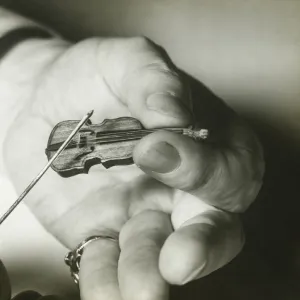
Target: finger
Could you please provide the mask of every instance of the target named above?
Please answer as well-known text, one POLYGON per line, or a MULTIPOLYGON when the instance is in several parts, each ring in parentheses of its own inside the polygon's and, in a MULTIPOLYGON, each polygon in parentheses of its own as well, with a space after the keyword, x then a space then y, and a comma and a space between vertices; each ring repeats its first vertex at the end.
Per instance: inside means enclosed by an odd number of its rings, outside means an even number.
POLYGON ((159 131, 143 138, 135 148, 133 154, 134 162, 138 166, 146 173, 169 186, 185 191, 212 205, 228 211, 237 212, 245 210, 255 198, 262 184, 261 171, 256 169, 256 164, 248 154, 244 151, 230 151, 219 149, 205 142, 197 142, 188 137, 165 131, 159 131))
POLYGON ((93 242, 87 246, 83 254, 80 265, 80 283, 81 299, 86 300, 121 300, 118 284, 117 266, 120 252, 118 244, 113 241, 105 239, 100 239, 93 242))
POLYGON ((189 104, 189 97, 187 88, 180 77, 178 72, 172 64, 169 58, 165 58, 161 51, 151 42, 147 39, 140 37, 120 40, 117 40, 118 46, 114 48, 114 53, 108 62, 109 66, 105 72, 108 83, 113 91, 128 107, 132 115, 137 118, 148 128, 155 127, 162 127, 171 126, 175 127, 184 126, 191 124, 192 116, 188 108, 189 104))
POLYGON ((168 286, 160 274, 158 267, 158 261, 160 250, 165 240, 172 230, 172 228, 169 216, 161 212, 151 211, 146 211, 137 215, 128 221, 120 233, 120 242, 121 252, 119 264, 119 283, 123 300, 168 300, 168 286))
POLYGON ((162 249, 159 261, 159 265, 162 276, 171 284, 181 285, 209 274, 220 268, 232 260, 242 249, 244 242, 244 237, 241 225, 238 216, 226 212, 220 211, 214 209, 200 213, 183 223, 166 241, 162 249))
POLYGON ((11 296, 11 287, 10 282, 6 269, 1 260, 0 261, 0 299, 2 300, 9 300, 11 296))

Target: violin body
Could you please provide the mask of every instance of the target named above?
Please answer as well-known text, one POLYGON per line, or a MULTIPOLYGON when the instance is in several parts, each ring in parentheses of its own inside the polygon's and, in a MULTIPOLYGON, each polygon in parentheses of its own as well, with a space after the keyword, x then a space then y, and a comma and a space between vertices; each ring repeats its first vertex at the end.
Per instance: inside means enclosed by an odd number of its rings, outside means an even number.
MULTIPOLYGON (((63 177, 69 177, 78 174, 87 173, 92 166, 98 164, 102 164, 106 169, 118 165, 129 165, 133 163, 132 155, 134 147, 141 138, 159 129, 145 129, 137 119, 130 117, 121 117, 116 119, 105 119, 101 124, 92 124, 88 119, 74 136, 71 141, 61 153, 56 158, 51 165, 52 169, 63 177)), ((64 121, 57 124, 52 131, 47 144, 46 153, 48 160, 52 158, 58 150, 81 121, 64 121)), ((185 135, 190 137, 197 141, 206 139, 208 135, 208 129, 195 130, 191 128, 162 128, 162 129, 185 135)))
MULTIPOLYGON (((132 133, 143 128, 140 122, 134 118, 126 117, 110 120, 106 119, 102 123, 94 125, 90 123, 83 126, 75 136, 70 144, 57 158, 52 165, 52 169, 63 177, 68 177, 83 173, 87 173, 92 166, 97 164, 101 164, 106 168, 118 165, 129 165, 133 163, 132 155, 133 149, 140 138, 136 138, 129 136, 128 132, 132 133), (114 142, 114 132, 120 132, 124 127, 124 138, 114 142), (110 140, 97 143, 93 142, 98 138, 105 133, 109 134, 110 140)), ((77 125, 80 121, 64 121, 57 124, 52 131, 49 138, 47 146, 46 153, 49 161, 55 153, 58 147, 51 147, 52 145, 61 144, 77 125)))

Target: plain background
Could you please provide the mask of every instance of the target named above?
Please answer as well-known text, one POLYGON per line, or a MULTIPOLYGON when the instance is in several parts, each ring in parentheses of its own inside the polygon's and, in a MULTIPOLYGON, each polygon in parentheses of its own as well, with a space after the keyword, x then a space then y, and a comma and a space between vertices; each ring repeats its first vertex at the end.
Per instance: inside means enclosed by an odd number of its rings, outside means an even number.
MULTIPOLYGON (((0 2, 50 25, 68 38, 76 40, 92 36, 124 36, 145 35, 164 47, 178 66, 204 84, 250 121, 262 140, 265 150, 268 169, 265 180, 265 185, 257 201, 244 217, 248 241, 243 253, 227 267, 202 280, 175 290, 174 299, 203 299, 207 300, 224 299, 273 299, 287 300, 299 299, 300 253, 299 185, 300 179, 299 159, 300 111, 300 1, 296 0, 121 0, 26 0, 0 1, 0 2)), ((1 230, 1 256, 8 265, 14 286, 38 285, 49 290, 66 291, 73 288, 61 261, 64 251, 52 238, 47 236, 23 206, 19 211, 1 230)), ((1 204, 13 198, 11 189, 6 181, 1 181, 1 204)))

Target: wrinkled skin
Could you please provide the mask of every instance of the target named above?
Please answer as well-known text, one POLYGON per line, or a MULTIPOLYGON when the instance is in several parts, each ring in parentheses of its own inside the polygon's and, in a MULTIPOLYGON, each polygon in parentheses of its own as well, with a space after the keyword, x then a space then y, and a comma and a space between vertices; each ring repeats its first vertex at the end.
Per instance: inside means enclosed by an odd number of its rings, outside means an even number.
MULTIPOLYGON (((242 212, 253 202, 261 186, 264 167, 261 148, 255 137, 229 109, 221 105, 223 113, 231 120, 215 128, 216 140, 214 144, 198 143, 187 137, 164 131, 154 133, 142 139, 134 150, 134 165, 117 167, 107 170, 100 165, 92 167, 88 175, 79 175, 65 179, 50 169, 27 198, 26 203, 48 231, 69 248, 73 248, 88 236, 100 234, 110 234, 119 238, 119 244, 106 240, 98 240, 87 247, 81 260, 80 283, 81 297, 85 300, 103 299, 120 300, 150 299, 157 300, 168 300, 168 284, 183 284, 209 274, 232 260, 240 251, 244 242, 243 232, 236 212, 242 212)), ((10 129, 6 142, 5 161, 15 187, 19 193, 47 162, 44 152, 50 132, 57 123, 63 120, 80 120, 89 110, 94 109, 93 123, 100 123, 103 119, 130 116, 138 118, 146 128, 165 127, 183 127, 195 122, 201 125, 203 115, 210 116, 219 115, 217 111, 207 109, 200 94, 196 96, 189 93, 188 84, 184 83, 178 71, 158 48, 144 38, 124 39, 90 39, 73 46, 60 42, 53 42, 48 55, 33 67, 37 70, 28 83, 33 87, 27 106, 23 108, 10 129), (201 114, 196 108, 201 106, 201 114)))

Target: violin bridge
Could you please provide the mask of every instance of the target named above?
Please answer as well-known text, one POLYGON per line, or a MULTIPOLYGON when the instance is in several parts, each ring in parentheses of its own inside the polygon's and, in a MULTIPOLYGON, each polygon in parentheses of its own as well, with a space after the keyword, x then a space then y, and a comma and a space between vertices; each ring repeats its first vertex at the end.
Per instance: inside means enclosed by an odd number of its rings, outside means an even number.
POLYGON ((95 131, 89 128, 81 128, 79 132, 80 133, 94 134, 95 132, 95 131))

